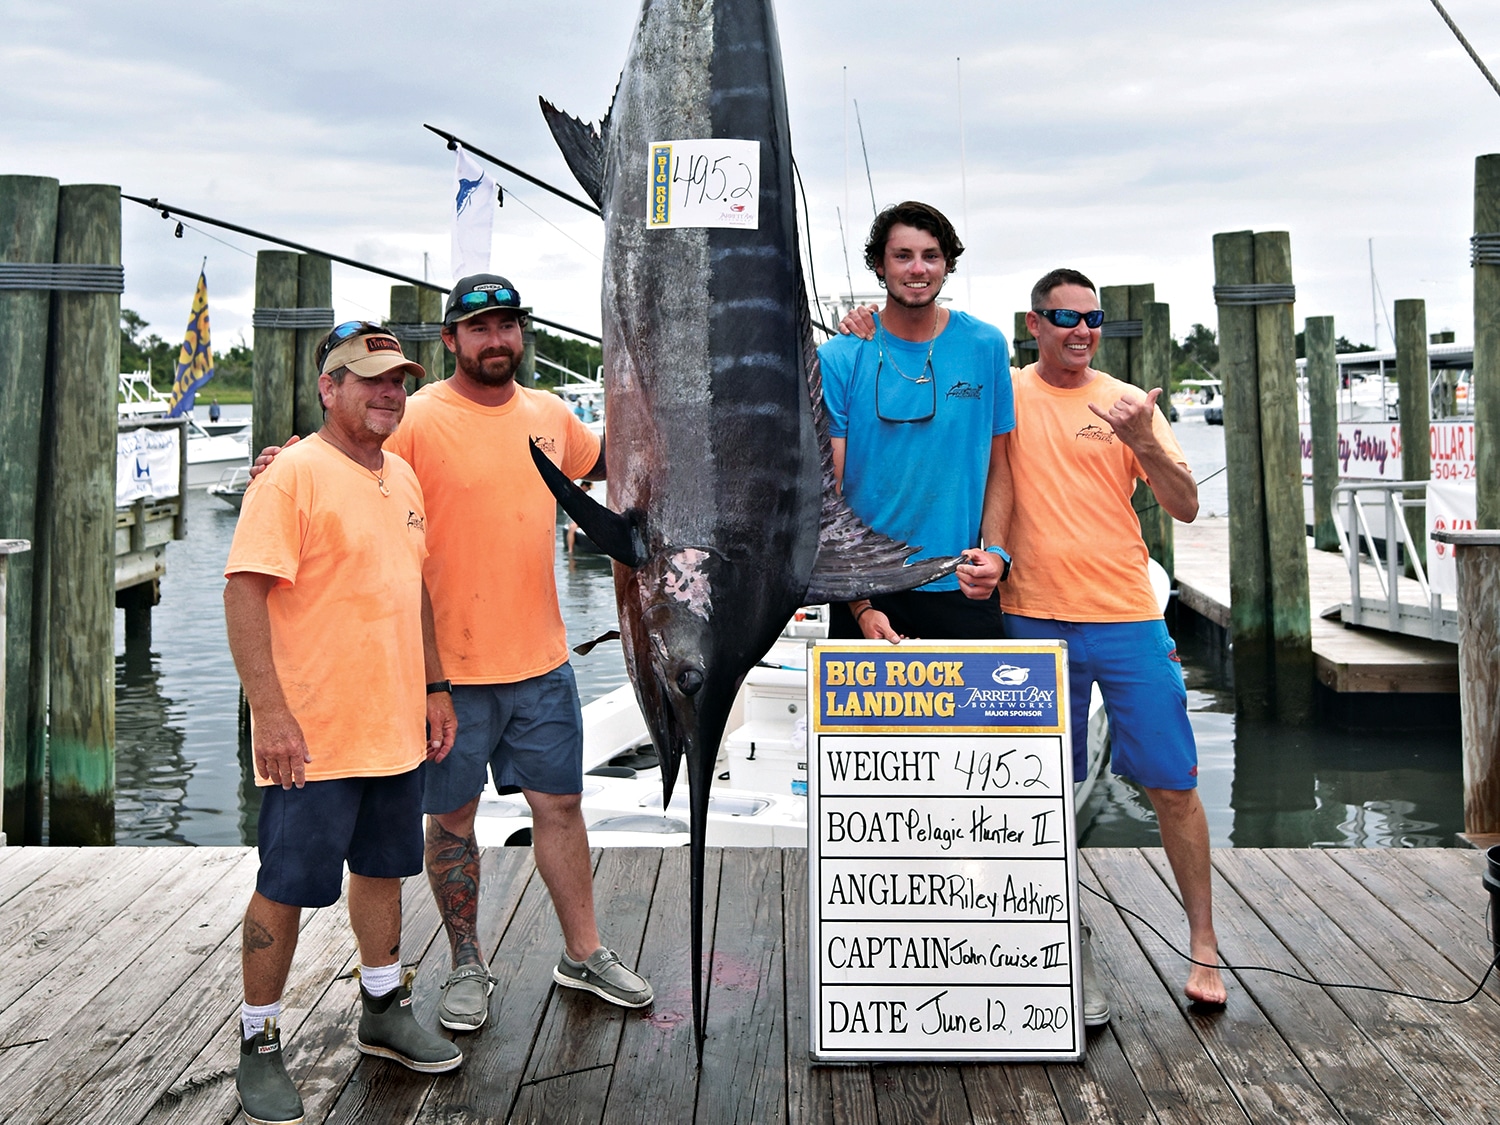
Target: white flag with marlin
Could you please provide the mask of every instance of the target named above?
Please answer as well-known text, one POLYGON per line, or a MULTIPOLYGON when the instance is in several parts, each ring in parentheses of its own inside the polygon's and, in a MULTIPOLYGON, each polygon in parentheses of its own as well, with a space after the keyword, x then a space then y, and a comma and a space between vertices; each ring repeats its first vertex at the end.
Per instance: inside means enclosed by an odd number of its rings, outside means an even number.
POLYGON ((454 280, 476 273, 485 273, 489 271, 493 218, 496 199, 495 184, 484 168, 460 146, 456 148, 456 196, 452 231, 451 258, 454 280))

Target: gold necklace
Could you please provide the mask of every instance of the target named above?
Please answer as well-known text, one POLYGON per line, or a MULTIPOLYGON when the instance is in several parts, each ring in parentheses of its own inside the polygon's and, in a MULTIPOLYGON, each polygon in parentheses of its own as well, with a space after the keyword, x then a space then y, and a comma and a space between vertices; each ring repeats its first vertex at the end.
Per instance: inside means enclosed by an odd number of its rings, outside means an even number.
POLYGON ((320 430, 320 435, 327 442, 361 468, 370 473, 377 485, 382 496, 389 497, 390 492, 383 478, 384 453, 381 451, 381 470, 378 471, 370 468, 359 461, 341 445, 333 440, 324 432, 320 430))

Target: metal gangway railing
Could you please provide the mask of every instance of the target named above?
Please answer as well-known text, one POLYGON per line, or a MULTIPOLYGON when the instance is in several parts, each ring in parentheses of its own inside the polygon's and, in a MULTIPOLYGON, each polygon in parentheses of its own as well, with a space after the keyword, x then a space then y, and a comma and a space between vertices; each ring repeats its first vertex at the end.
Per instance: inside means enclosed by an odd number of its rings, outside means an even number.
POLYGON ((1424 563, 1426 543, 1414 543, 1406 517, 1407 510, 1426 510, 1426 481, 1346 481, 1336 486, 1331 495, 1341 550, 1350 575, 1351 602, 1340 606, 1341 621, 1347 624, 1456 643, 1458 638, 1457 609, 1444 607, 1442 596, 1431 589, 1424 563), (1362 577, 1373 573, 1380 597, 1364 597, 1362 577), (1401 601, 1402 587, 1422 600, 1401 601), (1378 537, 1371 517, 1378 513, 1381 524, 1378 537), (1405 567, 1410 566, 1411 578, 1404 577, 1405 567))

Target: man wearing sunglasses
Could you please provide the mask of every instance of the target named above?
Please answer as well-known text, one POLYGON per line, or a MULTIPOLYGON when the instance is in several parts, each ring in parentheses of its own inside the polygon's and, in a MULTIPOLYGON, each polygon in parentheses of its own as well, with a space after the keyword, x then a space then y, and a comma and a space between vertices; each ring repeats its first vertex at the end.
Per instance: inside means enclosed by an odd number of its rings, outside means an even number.
POLYGON ((1149 580, 1148 555, 1131 502, 1136 480, 1145 479, 1161 507, 1176 519, 1191 523, 1198 511, 1197 485, 1158 402, 1160 389, 1144 392, 1090 366, 1100 341, 1103 318, 1094 284, 1077 270, 1059 269, 1046 274, 1034 287, 1026 324, 1038 342, 1038 361, 1015 374, 1016 426, 1000 476, 1013 502, 1005 534, 1016 564, 1004 598, 1006 636, 1018 639, 1064 639, 1068 643, 1076 776, 1086 763, 1087 709, 1093 683, 1099 684, 1111 722, 1111 769, 1144 787, 1157 815, 1162 841, 1180 890, 1189 922, 1192 965, 1184 991, 1193 1003, 1216 1008, 1226 1001, 1212 918, 1209 839, 1204 809, 1196 791, 1197 759, 1181 668, 1149 580))
POLYGON ((447 755, 454 738, 454 712, 447 695, 424 695, 423 683, 443 679, 423 577, 426 513, 421 490, 410 466, 381 447, 403 418, 406 378, 423 370, 405 358, 398 341, 375 324, 352 323, 333 330, 318 351, 324 426, 250 484, 226 565, 225 610, 228 641, 251 708, 257 785, 261 786, 258 881, 243 922, 241 1049, 235 1084, 248 1120, 289 1125, 304 1120, 301 1098, 283 1063, 279 1006, 296 947, 301 908, 331 906, 340 896, 345 862, 349 867, 348 909, 358 948, 361 1004, 357 1048, 429 1074, 455 1069, 463 1058, 452 1042, 416 1023, 410 1003, 412 978, 400 965, 401 879, 423 869, 421 764, 447 755))
POLYGON ((992 487, 995 465, 1005 459, 1007 435, 1014 423, 1008 350, 1001 330, 965 313, 942 308, 937 299, 964 248, 948 219, 930 205, 909 201, 885 209, 877 216, 865 248, 866 263, 888 293, 883 308, 854 309, 839 327, 850 334, 831 339, 818 350, 836 475, 852 509, 876 531, 921 548, 915 558, 966 556, 956 574, 910 591, 832 606, 831 636, 852 639, 988 639, 1002 636, 997 586, 1009 563, 998 534, 1004 497, 992 487))
POLYGON ((423 810, 427 813, 426 870, 449 938, 454 967, 445 984, 438 1020, 452 1031, 475 1031, 486 1022, 494 980, 477 932, 481 860, 473 825, 487 773, 502 792, 520 790, 531 808, 534 857, 561 924, 565 946, 552 976, 559 985, 588 991, 620 1007, 644 1007, 652 1001, 652 987, 602 944, 595 917, 589 847, 582 812, 582 719, 554 578, 556 503, 532 464, 528 441, 532 437, 570 478, 604 479, 603 444, 558 396, 516 385, 528 312, 506 278, 482 273, 460 279, 448 295, 441 338, 455 358, 455 374, 412 395, 405 419, 385 447, 410 463, 426 497, 428 557, 424 572, 431 593, 437 646, 449 682, 428 686, 451 693, 459 730, 451 754, 425 771, 423 810))

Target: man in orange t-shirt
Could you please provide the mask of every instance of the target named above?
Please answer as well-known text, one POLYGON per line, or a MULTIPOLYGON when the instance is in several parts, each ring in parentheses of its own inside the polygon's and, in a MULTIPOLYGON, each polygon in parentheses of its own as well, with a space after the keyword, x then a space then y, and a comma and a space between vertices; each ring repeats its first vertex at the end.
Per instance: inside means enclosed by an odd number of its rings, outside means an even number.
MULTIPOLYGON (((531 809, 534 856, 559 918, 566 945, 552 976, 560 985, 586 990, 623 1007, 643 1007, 652 1001, 652 988, 600 941, 592 892, 592 866, 582 810, 582 718, 554 577, 556 502, 535 470, 528 443, 531 438, 572 478, 604 479, 603 442, 557 396, 516 385, 527 315, 515 287, 501 276, 482 274, 459 279, 446 304, 441 338, 457 362, 453 378, 421 388, 409 401, 404 422, 385 447, 412 465, 426 498, 428 556, 423 572, 431 594, 438 650, 449 681, 459 729, 451 755, 425 771, 423 809, 427 814, 426 869, 450 942, 454 967, 446 982, 438 1020, 452 1031, 474 1031, 486 1022, 493 984, 477 934, 480 857, 473 824, 488 772, 498 788, 521 790, 531 809)), ((275 448, 264 451, 258 465, 277 455, 275 448)))
POLYGON ((1068 644, 1076 775, 1086 758, 1087 708, 1094 682, 1099 684, 1111 722, 1112 770, 1141 784, 1156 810, 1162 841, 1183 898, 1190 929, 1192 964, 1185 990, 1192 1002, 1219 1007, 1226 999, 1213 928, 1208 827, 1196 786, 1197 762, 1180 663, 1150 585, 1147 552, 1131 502, 1136 479, 1145 479, 1162 509, 1175 518, 1190 523, 1198 513, 1197 486, 1158 403, 1159 388, 1146 393, 1089 366, 1100 341, 1103 318, 1094 284, 1078 271, 1059 269, 1044 276, 1033 289, 1026 323, 1038 342, 1038 362, 1014 374, 1017 425, 1011 436, 1005 492, 1011 505, 1005 538, 1015 563, 1003 600, 1006 637, 1018 639, 1064 639, 1068 644))
POLYGON ((280 1001, 295 950, 301 908, 326 906, 339 899, 345 862, 350 869, 348 907, 360 954, 361 1013, 357 1047, 427 1073, 452 1070, 463 1058, 451 1042, 415 1023, 400 965, 401 878, 422 870, 421 764, 443 759, 453 744, 455 717, 447 694, 424 695, 423 682, 443 679, 423 579, 427 521, 421 489, 409 465, 381 448, 403 417, 406 375, 422 368, 406 360, 396 339, 375 326, 353 321, 334 329, 319 348, 319 391, 326 418, 319 432, 290 451, 248 488, 226 566, 225 610, 228 641, 251 709, 254 758, 262 797, 258 836, 261 864, 243 927, 242 1044, 235 1083, 248 1120, 271 1123, 301 1122, 303 1104, 284 1066, 279 1029, 280 1001))

